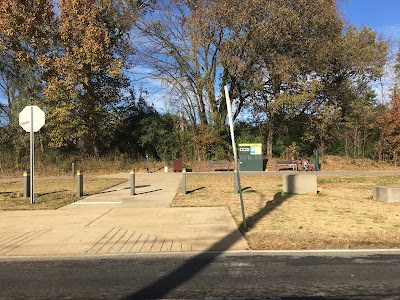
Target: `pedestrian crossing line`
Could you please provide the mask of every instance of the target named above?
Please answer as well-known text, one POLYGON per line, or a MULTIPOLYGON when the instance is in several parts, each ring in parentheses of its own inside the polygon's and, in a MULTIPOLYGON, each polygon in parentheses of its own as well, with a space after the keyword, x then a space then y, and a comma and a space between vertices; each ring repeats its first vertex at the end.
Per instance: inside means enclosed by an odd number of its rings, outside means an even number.
POLYGON ((107 230, 103 236, 88 250, 87 249, 86 254, 111 254, 134 253, 149 253, 170 252, 193 251, 193 246, 176 241, 166 239, 156 236, 127 229, 113 227, 113 228, 107 230))
POLYGON ((88 250, 87 249, 86 253, 98 253, 99 251, 107 241, 108 239, 109 241, 109 236, 112 235, 113 230, 114 232, 115 227, 110 230, 98 241, 88 250))
POLYGON ((44 230, 30 231, 18 234, 14 234, 8 237, 3 238, 0 242, 0 255, 2 255, 6 254, 19 247, 33 240, 50 231, 52 229, 42 229, 44 230))

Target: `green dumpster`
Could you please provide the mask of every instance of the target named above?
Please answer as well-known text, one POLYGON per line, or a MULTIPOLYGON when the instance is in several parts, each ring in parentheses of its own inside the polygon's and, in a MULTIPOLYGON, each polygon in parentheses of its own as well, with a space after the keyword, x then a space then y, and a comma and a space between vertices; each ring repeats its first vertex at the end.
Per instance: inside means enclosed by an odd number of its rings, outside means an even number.
POLYGON ((262 144, 239 144, 239 153, 240 167, 240 171, 264 171, 263 166, 262 148, 262 144))

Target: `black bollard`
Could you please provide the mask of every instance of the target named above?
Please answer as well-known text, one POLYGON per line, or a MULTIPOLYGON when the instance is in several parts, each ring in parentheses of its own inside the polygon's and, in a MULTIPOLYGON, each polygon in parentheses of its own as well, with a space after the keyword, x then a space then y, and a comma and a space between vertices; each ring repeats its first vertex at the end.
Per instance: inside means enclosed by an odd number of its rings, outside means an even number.
POLYGON ((79 169, 77 172, 77 195, 78 197, 82 197, 83 195, 83 174, 79 169))
POLYGON ((146 163, 147 173, 152 173, 150 171, 149 158, 147 154, 146 157, 146 163))
POLYGON ((24 186, 23 195, 25 198, 29 198, 30 196, 30 174, 26 171, 25 170, 23 175, 24 179, 24 186))
POLYGON ((317 148, 315 151, 315 171, 320 171, 319 157, 319 153, 317 148))
POLYGON ((130 173, 130 184, 131 196, 134 196, 135 194, 135 171, 132 169, 130 173))
POLYGON ((182 189, 183 195, 186 195, 187 194, 186 187, 186 168, 183 168, 182 171, 182 177, 183 175, 182 182, 182 189))
POLYGON ((238 194, 239 192, 238 178, 238 174, 236 168, 234 171, 234 193, 238 194))

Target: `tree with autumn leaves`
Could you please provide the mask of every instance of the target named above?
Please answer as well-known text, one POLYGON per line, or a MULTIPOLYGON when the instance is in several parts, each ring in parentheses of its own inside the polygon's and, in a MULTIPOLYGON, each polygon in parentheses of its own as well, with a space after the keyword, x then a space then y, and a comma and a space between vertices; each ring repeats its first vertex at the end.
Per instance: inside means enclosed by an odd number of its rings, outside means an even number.
POLYGON ((391 101, 388 105, 383 105, 380 107, 380 111, 375 120, 379 130, 379 138, 375 146, 376 155, 379 160, 392 160, 395 165, 398 166, 400 155, 400 99, 397 80, 400 76, 400 49, 399 47, 394 66, 394 81, 392 90, 391 101))
POLYGON ((119 101, 121 89, 127 85, 122 69, 125 63, 120 57, 115 55, 115 51, 109 27, 104 16, 109 7, 98 5, 98 1, 76 0, 61 0, 59 4, 60 14, 60 27, 58 43, 59 48, 40 57, 39 64, 45 69, 44 78, 47 86, 44 90, 46 107, 50 107, 47 114, 49 121, 48 131, 52 146, 60 147, 74 145, 79 139, 83 141, 88 152, 98 155, 101 149, 101 144, 109 138, 107 134, 112 132, 112 106, 119 101))
POLYGON ((154 13, 139 21, 139 35, 143 42, 137 45, 140 63, 150 70, 149 75, 154 79, 160 80, 175 93, 173 105, 178 102, 191 124, 196 145, 196 138, 205 138, 198 130, 206 128, 208 133, 216 133, 217 138, 223 136, 227 112, 222 90, 223 85, 228 85, 233 103, 235 119, 245 112, 261 131, 263 144, 267 146, 267 157, 279 154, 280 150, 273 153, 277 143, 289 145, 294 141, 310 149, 319 147, 322 152, 328 151, 341 138, 333 134, 338 122, 342 126, 347 145, 341 148, 348 153, 362 155, 366 153, 365 139, 369 120, 353 110, 358 106, 372 106, 374 97, 369 84, 378 78, 382 72, 387 52, 387 44, 371 30, 364 28, 346 27, 335 0, 273 0, 269 1, 255 0, 242 1, 230 0, 189 0, 179 1, 159 0, 152 7, 154 13))
POLYGON ((391 101, 390 106, 384 109, 381 114, 377 118, 377 122, 380 131, 380 135, 379 140, 376 145, 376 149, 379 155, 379 159, 388 159, 393 161, 397 166, 400 155, 400 97, 393 97, 391 101))
MULTIPOLYGON (((29 144, 26 137, 18 124, 18 113, 27 105, 36 104, 42 106, 44 84, 41 79, 43 71, 38 64, 39 56, 47 53, 52 46, 54 34, 57 30, 57 25, 51 2, 47 0, 36 0, 28 1, 16 0, 10 1, 0 0, 0 89, 4 98, 4 102, 0 104, 0 113, 3 120, 1 136, 1 143, 4 152, 11 150, 17 166, 29 144)), ((39 135, 40 141, 44 135, 39 135)))
MULTIPOLYGON (((47 111, 46 130, 49 147, 68 148, 75 147, 79 141, 83 142, 85 151, 90 154, 98 155, 107 145, 118 121, 115 106, 120 100, 124 89, 128 87, 128 81, 123 72, 127 66, 132 52, 128 42, 127 34, 131 28, 141 1, 105 0, 60 0, 54 8, 52 0, 36 0, 32 1, 16 0, 0 0, 0 29, 1 39, 0 46, 3 52, 10 57, 10 65, 17 70, 22 69, 30 76, 24 79, 26 84, 21 86, 15 93, 19 94, 31 83, 37 85, 25 94, 26 99, 25 103, 37 104, 47 111)), ((18 77, 11 74, 9 79, 17 81, 18 77)))
MULTIPOLYGON (((74 150, 79 143, 87 154, 98 155, 117 148, 117 139, 132 136, 132 126, 123 126, 131 119, 127 94, 129 83, 126 73, 132 58, 155 80, 161 80, 163 87, 169 87, 171 103, 180 108, 182 116, 170 119, 181 124, 167 128, 177 128, 192 139, 193 155, 185 155, 199 159, 222 158, 229 155, 229 140, 226 122, 226 107, 222 91, 224 84, 228 85, 233 103, 235 119, 245 114, 250 126, 241 126, 258 132, 256 139, 267 145, 268 156, 277 155, 294 142, 308 154, 317 146, 326 153, 332 152, 358 156, 370 155, 376 132, 373 121, 376 113, 375 95, 369 84, 381 76, 387 52, 387 45, 374 31, 364 28, 346 27, 334 0, 251 0, 247 1, 225 0, 162 0, 156 1, 118 0, 0 0, 0 88, 7 99, 7 104, 0 105, 0 116, 7 115, 7 122, 17 128, 16 115, 26 104, 36 104, 46 109, 47 121, 40 137, 43 145, 59 149, 74 150), (148 13, 138 14, 141 8, 148 8, 148 13)), ((119 151, 131 151, 124 148, 119 151)))
POLYGON ((130 47, 126 41, 128 32, 133 24, 134 18, 131 12, 120 10, 122 2, 86 0, 61 0, 59 4, 60 16, 60 26, 57 49, 41 57, 39 63, 45 68, 44 78, 47 85, 44 91, 45 95, 45 105, 51 108, 48 114, 50 120, 49 135, 52 146, 61 147, 76 145, 79 140, 83 141, 84 148, 88 153, 99 155, 101 150, 106 148, 112 138, 116 123, 116 105, 121 101, 123 89, 128 87, 128 81, 123 72, 127 65, 130 53, 130 47))

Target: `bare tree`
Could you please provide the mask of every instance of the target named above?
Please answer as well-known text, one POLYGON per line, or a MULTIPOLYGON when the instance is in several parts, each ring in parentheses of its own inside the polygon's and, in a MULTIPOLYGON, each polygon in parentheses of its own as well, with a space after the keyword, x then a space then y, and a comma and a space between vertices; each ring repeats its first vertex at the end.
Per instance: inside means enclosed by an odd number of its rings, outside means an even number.
POLYGON ((226 110, 217 98, 219 78, 219 55, 220 47, 224 37, 224 30, 211 15, 215 8, 215 1, 198 1, 194 0, 176 1, 161 0, 151 7, 152 13, 139 20, 137 24, 140 34, 134 43, 139 59, 138 63, 150 69, 149 77, 159 80, 173 93, 179 95, 180 102, 193 126, 197 123, 204 125, 224 125, 226 110))

